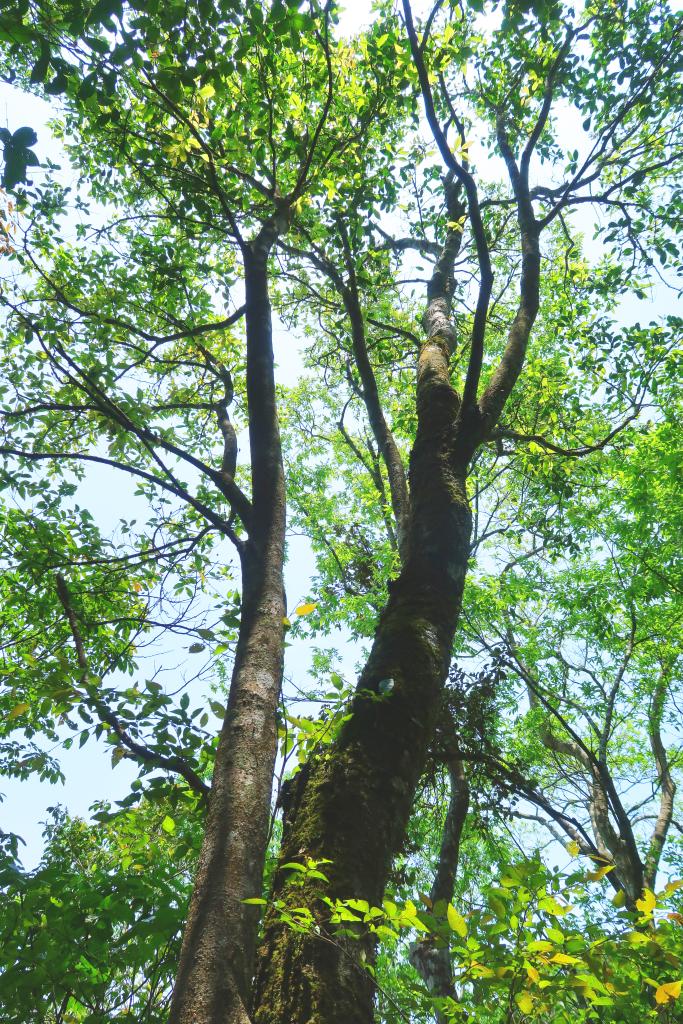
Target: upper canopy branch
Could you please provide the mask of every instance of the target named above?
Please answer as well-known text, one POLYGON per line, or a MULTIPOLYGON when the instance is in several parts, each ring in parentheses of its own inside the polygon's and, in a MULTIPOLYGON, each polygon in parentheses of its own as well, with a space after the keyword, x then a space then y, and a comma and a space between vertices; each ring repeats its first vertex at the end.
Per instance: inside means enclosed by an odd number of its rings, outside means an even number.
POLYGON ((128 333, 150 343, 156 347, 180 340, 227 329, 241 320, 245 313, 244 303, 228 316, 220 320, 187 327, 166 335, 158 335, 145 330, 123 318, 104 315, 100 312, 84 308, 68 297, 62 287, 52 280, 48 274, 36 263, 31 254, 27 253, 30 262, 43 281, 51 288, 60 305, 73 312, 79 317, 124 330, 128 333))
MULTIPOLYGON (((54 349, 48 345, 34 321, 15 305, 5 302, 37 336, 46 355, 71 383, 88 396, 96 412, 139 439, 170 483, 172 491, 186 500, 204 514, 209 508, 196 500, 159 457, 157 449, 161 449, 191 466, 209 478, 216 485, 247 528, 251 517, 251 503, 233 479, 229 478, 163 435, 135 421, 132 417, 100 384, 93 375, 84 369, 61 342, 54 342, 54 349), (56 355, 64 362, 61 367, 56 355)), ((228 534, 239 547, 239 542, 231 527, 228 534)), ((219 516, 210 521, 217 525, 224 522, 219 516)), ((157 477, 149 473, 149 478, 157 483, 163 482, 157 477)), ((82 453, 77 458, 86 458, 82 453)))
POLYGON ((311 240, 309 250, 304 250, 288 243, 280 245, 285 251, 309 261, 331 282, 342 300, 350 326, 353 356, 361 384, 359 395, 365 406, 371 429, 386 469, 399 547, 401 551, 409 506, 408 483, 401 453, 385 416, 374 370, 368 352, 365 323, 355 265, 355 260, 346 226, 342 217, 336 217, 336 224, 341 243, 346 274, 342 273, 329 256, 311 240))
POLYGON ((545 84, 542 103, 538 117, 522 153, 520 161, 520 176, 521 182, 528 191, 529 177, 529 169, 531 158, 547 122, 551 110, 557 76, 563 62, 571 47, 572 42, 576 35, 575 31, 570 29, 548 73, 545 84))
POLYGON ((425 238, 407 237, 395 238, 390 235, 378 224, 373 222, 372 226, 385 240, 383 244, 377 247, 380 249, 389 249, 396 252, 402 252, 408 250, 413 250, 438 258, 441 252, 441 246, 437 243, 425 238))
POLYGON ((560 446, 540 435, 534 434, 524 434, 506 427, 497 428, 490 433, 488 440, 495 441, 502 439, 508 439, 523 443, 536 444, 545 450, 564 457, 577 458, 583 457, 605 448, 611 441, 628 427, 639 415, 642 406, 638 405, 626 418, 611 430, 600 440, 589 445, 584 445, 571 448, 560 446))
POLYGON ((316 31, 316 37, 323 49, 326 67, 327 85, 325 99, 314 129, 312 138, 299 172, 295 186, 287 198, 290 203, 295 201, 302 195, 307 184, 311 165, 318 147, 322 131, 329 116, 334 96, 334 77, 330 50, 329 27, 329 17, 332 4, 332 0, 328 0, 324 8, 324 30, 322 35, 316 31))
MULTIPOLYGON (((556 189, 543 191, 545 195, 558 194, 560 199, 540 223, 543 228, 559 215, 563 208, 576 200, 572 195, 577 189, 585 187, 599 178, 605 168, 611 161, 607 153, 610 145, 613 153, 618 151, 618 144, 615 140, 619 127, 625 123, 630 112, 650 96, 651 87, 658 79, 666 67, 671 56, 680 45, 680 38, 675 34, 639 87, 629 92, 626 98, 599 133, 593 145, 570 181, 556 189)), ((635 127, 627 131, 626 138, 630 137, 636 131, 635 127)), ((673 159, 681 159, 683 152, 679 151, 673 159)), ((607 192, 622 186, 612 184, 607 192)), ((585 197, 586 202, 596 201, 591 197, 585 197)), ((667 159, 665 166, 671 161, 667 159)), ((639 173, 637 168, 633 173, 639 173)))
POLYGON ((478 297, 473 323, 470 348, 470 356, 462 408, 463 414, 474 406, 483 360, 484 343, 488 311, 493 281, 493 274, 488 243, 484 227, 476 184, 472 175, 456 158, 449 145, 435 109, 433 96, 423 52, 418 41, 409 0, 403 0, 404 17, 413 60, 416 68, 426 115, 432 134, 446 166, 463 186, 467 199, 469 217, 476 248, 480 276, 478 297))
POLYGON ((64 450, 38 451, 20 448, 14 445, 0 444, 0 455, 9 456, 24 459, 29 462, 50 461, 59 462, 63 461, 88 462, 117 469, 162 489, 185 501, 198 512, 220 532, 227 536, 239 547, 241 543, 235 534, 230 522, 217 514, 178 483, 172 483, 141 468, 112 459, 83 452, 64 450))
POLYGON ((526 177, 520 172, 506 130, 504 114, 498 110, 496 118, 496 131, 499 149, 506 165, 516 202, 522 254, 522 266, 519 303, 515 316, 509 330, 507 343, 502 357, 478 403, 484 428, 488 432, 497 423, 509 396, 523 368, 528 341, 539 307, 540 283, 540 263, 539 228, 534 215, 526 177))

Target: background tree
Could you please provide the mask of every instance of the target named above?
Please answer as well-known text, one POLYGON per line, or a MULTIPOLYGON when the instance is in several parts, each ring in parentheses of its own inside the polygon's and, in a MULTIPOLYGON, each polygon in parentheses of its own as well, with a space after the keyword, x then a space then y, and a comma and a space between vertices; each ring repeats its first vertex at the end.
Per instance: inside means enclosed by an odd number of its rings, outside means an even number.
POLYGON ((167 1018, 168 989, 174 979, 197 850, 201 840, 199 821, 188 818, 178 826, 161 805, 144 804, 119 815, 112 823, 88 825, 57 810, 46 828, 46 843, 42 861, 33 874, 23 874, 6 865, 3 869, 3 969, 0 979, 0 1003, 5 1021, 65 1024, 69 1021, 136 1019, 161 1022, 167 1018))

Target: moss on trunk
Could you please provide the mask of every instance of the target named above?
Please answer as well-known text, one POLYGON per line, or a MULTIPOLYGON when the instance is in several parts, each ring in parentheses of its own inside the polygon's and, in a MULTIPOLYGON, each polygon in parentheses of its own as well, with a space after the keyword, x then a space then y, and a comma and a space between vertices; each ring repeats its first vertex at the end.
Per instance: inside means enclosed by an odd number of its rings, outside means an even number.
MULTIPOLYGON (((471 521, 463 477, 454 471, 450 452, 438 452, 425 448, 426 461, 439 464, 433 475, 423 475, 424 487, 411 516, 407 560, 379 621, 372 650, 358 684, 351 715, 333 748, 310 765, 296 808, 286 822, 282 861, 330 858, 328 895, 334 898, 362 898, 375 905, 381 903, 392 859, 400 848, 439 709, 441 691, 448 668, 468 561, 471 521), (382 697, 379 683, 392 679, 393 687, 382 697)), ((320 934, 300 935, 280 923, 273 911, 268 915, 265 940, 260 953, 255 992, 255 1021, 259 1024, 368 1024, 372 1019, 373 983, 364 965, 372 958, 372 949, 359 940, 337 940, 326 923, 326 910, 314 888, 296 889, 297 906, 308 906, 319 921, 320 934)), ((287 872, 280 872, 274 883, 278 896, 287 895, 287 872)))

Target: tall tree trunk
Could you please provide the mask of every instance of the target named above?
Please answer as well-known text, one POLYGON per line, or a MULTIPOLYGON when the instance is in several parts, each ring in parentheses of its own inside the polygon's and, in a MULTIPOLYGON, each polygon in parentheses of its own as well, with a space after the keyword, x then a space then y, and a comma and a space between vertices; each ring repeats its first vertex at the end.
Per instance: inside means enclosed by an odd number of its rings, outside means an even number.
MULTIPOLYGON (((405 561, 378 624, 370 656, 359 680, 351 715, 329 753, 313 761, 304 772, 285 826, 282 862, 329 858, 327 896, 365 899, 376 906, 382 899, 392 859, 400 848, 439 708, 458 618, 469 555, 471 516, 465 486, 467 456, 458 398, 448 379, 452 339, 445 336, 444 323, 437 317, 418 358, 417 391, 418 429, 410 464, 410 500, 405 561)), ((277 897, 310 907, 319 921, 320 933, 300 934, 281 924, 272 910, 268 916, 255 985, 255 1021, 259 1024, 369 1024, 373 1015, 373 983, 364 965, 372 955, 372 947, 363 941, 332 938, 319 897, 319 883, 306 882, 303 887, 288 887, 289 872, 280 869, 274 882, 277 897)))
POLYGON ((276 715, 283 672, 283 619, 286 613, 283 580, 285 521, 285 488, 276 403, 267 263, 272 238, 265 231, 244 252, 246 298, 247 382, 252 478, 252 510, 249 522, 249 538, 240 549, 243 583, 242 616, 228 704, 217 753, 202 850, 190 906, 170 1015, 170 1024, 247 1024, 250 987, 253 975, 259 910, 241 901, 260 894, 270 817, 272 782, 276 749, 276 715))

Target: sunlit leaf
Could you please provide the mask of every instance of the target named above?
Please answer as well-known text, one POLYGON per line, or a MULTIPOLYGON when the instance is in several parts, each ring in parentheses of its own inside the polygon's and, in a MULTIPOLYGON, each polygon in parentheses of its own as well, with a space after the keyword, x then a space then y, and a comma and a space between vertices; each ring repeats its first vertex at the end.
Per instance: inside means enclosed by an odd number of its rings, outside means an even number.
POLYGON ((680 996, 683 985, 683 980, 679 980, 674 982, 665 983, 659 986, 655 992, 655 999, 658 1004, 665 1004, 676 999, 680 996))
POLYGON ((466 937, 467 933, 467 926, 465 920, 459 912, 449 903, 447 909, 447 919, 450 929, 461 937, 466 937))

